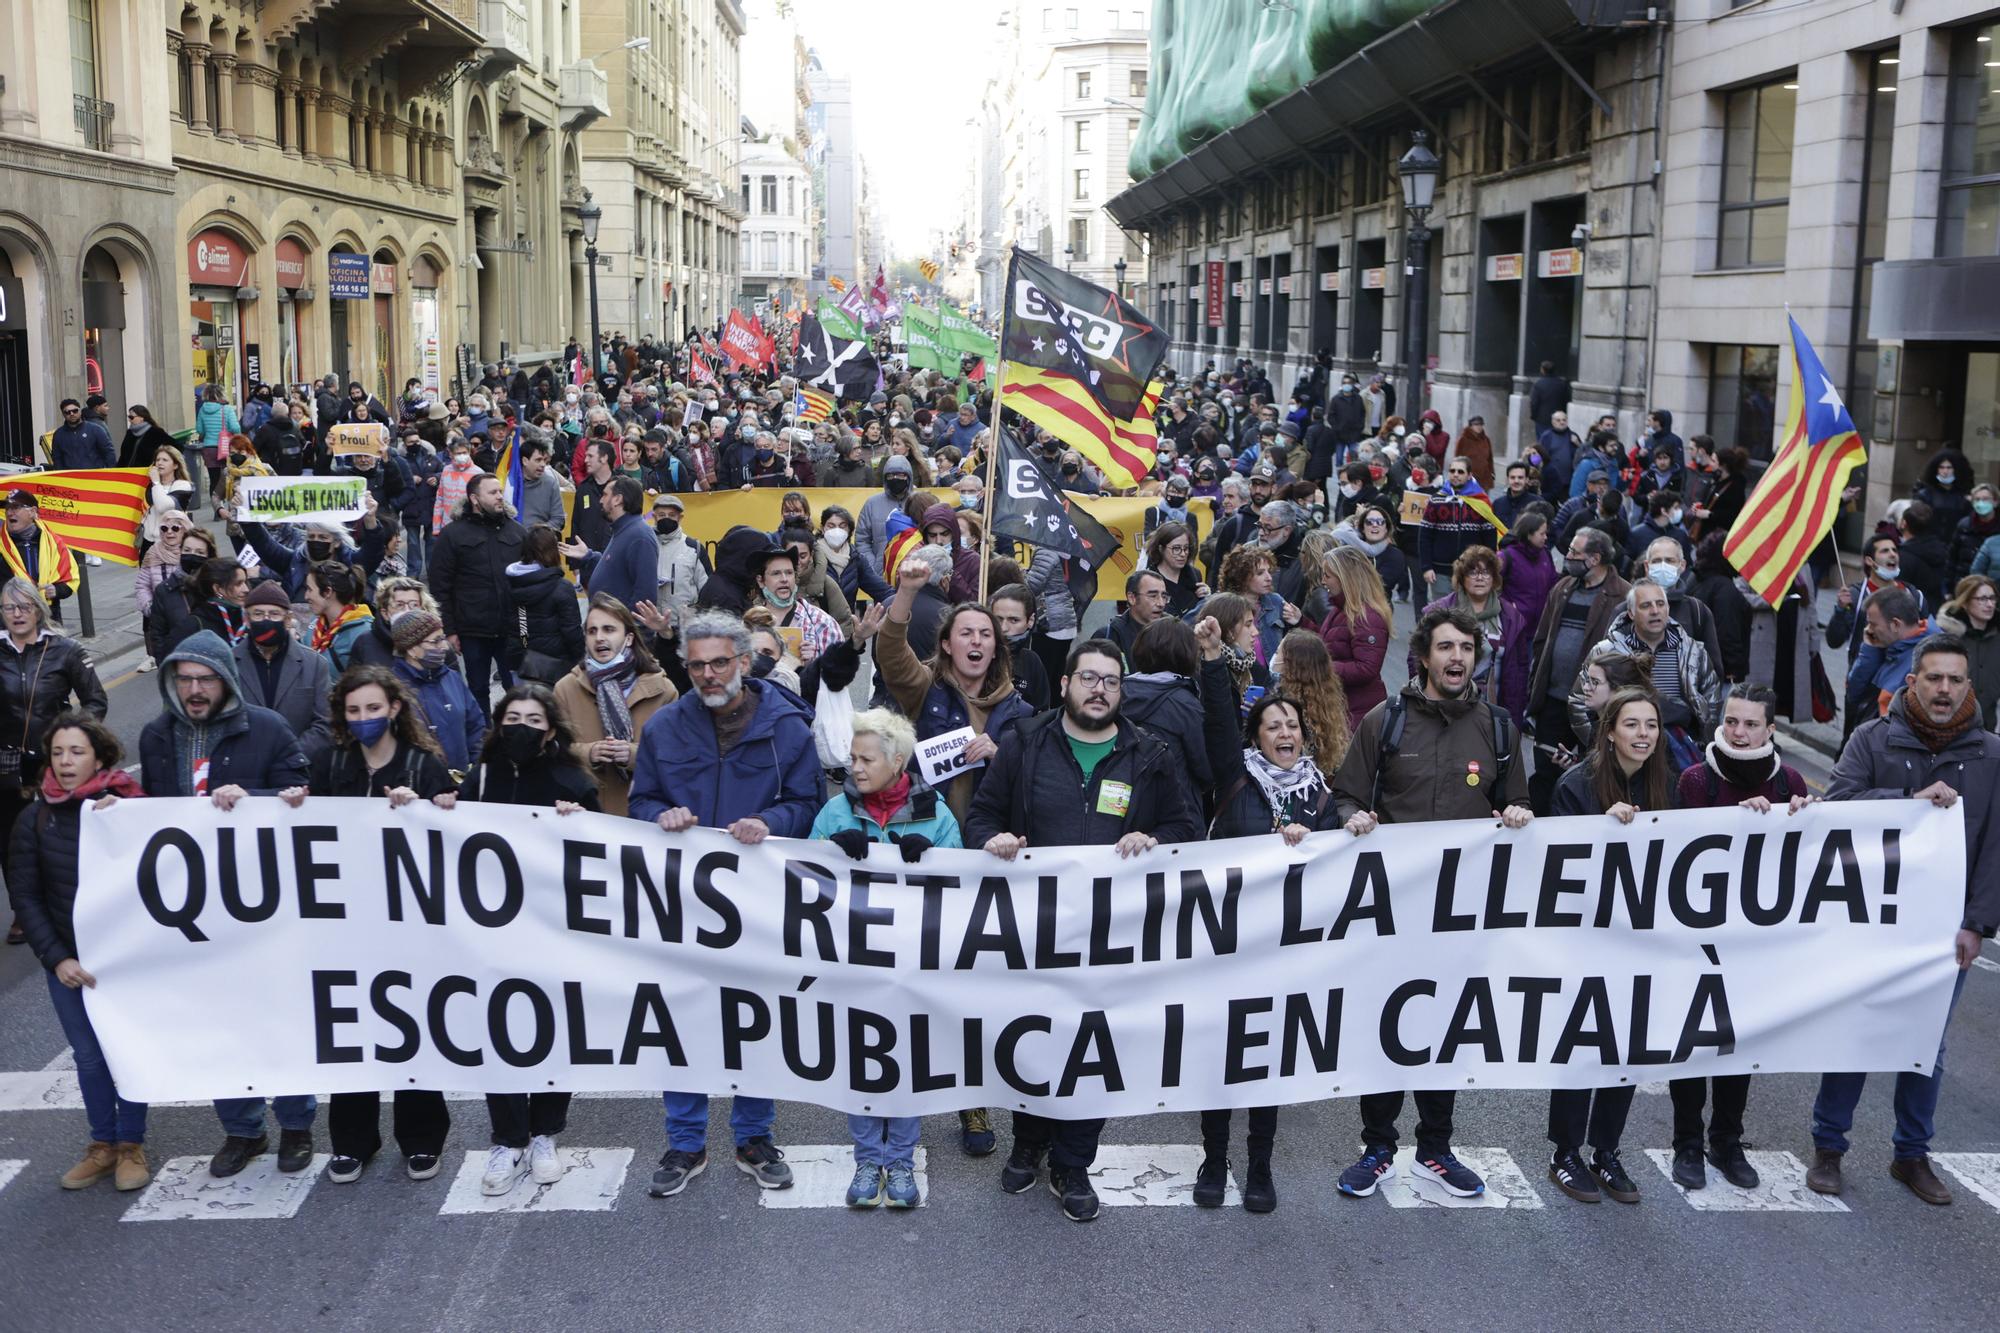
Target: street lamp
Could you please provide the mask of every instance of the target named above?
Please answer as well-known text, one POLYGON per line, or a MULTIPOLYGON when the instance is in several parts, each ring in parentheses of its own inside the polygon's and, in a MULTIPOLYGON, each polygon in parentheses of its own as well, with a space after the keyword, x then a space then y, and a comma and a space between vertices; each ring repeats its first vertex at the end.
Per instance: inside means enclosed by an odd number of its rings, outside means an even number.
POLYGON ((602 211, 590 192, 586 189, 583 202, 578 210, 585 247, 585 254, 588 271, 591 353, 594 379, 603 373, 600 342, 597 278, 596 272, 598 255, 596 244, 602 211))
POLYGON ((1120 299, 1124 299, 1126 294, 1125 281, 1127 266, 1127 262, 1122 255, 1113 263, 1115 277, 1116 293, 1120 299))
POLYGON ((1409 377, 1408 396, 1402 407, 1406 419, 1413 419, 1421 412, 1427 341, 1428 291, 1426 260, 1431 233, 1425 222, 1433 204, 1441 162, 1427 146, 1427 134, 1420 130, 1411 133, 1411 145, 1397 165, 1408 219, 1405 271, 1405 359, 1409 377))
POLYGON ((1073 262, 1075 251, 1073 244, 1065 245, 1064 251, 1066 272, 1073 267, 1073 262))

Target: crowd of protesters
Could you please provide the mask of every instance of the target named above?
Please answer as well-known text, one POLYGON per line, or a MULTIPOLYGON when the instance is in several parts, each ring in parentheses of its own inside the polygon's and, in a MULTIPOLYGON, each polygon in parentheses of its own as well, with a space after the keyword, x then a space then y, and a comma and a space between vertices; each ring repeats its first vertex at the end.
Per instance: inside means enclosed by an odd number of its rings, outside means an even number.
MULTIPOLYGON (((47 588, 17 576, 0 590, 0 738, 16 934, 43 962, 89 1112, 91 1147, 62 1184, 145 1183, 145 1107, 121 1099, 78 996, 93 980, 71 934, 80 805, 146 796, 204 795, 226 811, 246 795, 534 805, 763 838, 822 838, 853 858, 888 843, 905 862, 958 846, 1010 860, 1030 845, 1106 845, 1123 857, 1202 838, 1366 837, 1381 824, 1562 815, 1630 821, 1641 811, 1740 805, 1781 820, 1815 800, 1895 795, 1965 806, 1969 856, 1960 968, 2000 923, 2000 857, 1978 856, 2000 786, 1999 492, 1946 449, 1873 537, 1823 630, 1810 567, 1775 609, 1735 575, 1721 549, 1754 477, 1745 451, 1678 435, 1663 408, 1628 442, 1611 413, 1586 421, 1550 365, 1535 386, 1535 441, 1511 457, 1475 415, 1454 433, 1435 409, 1408 425, 1383 377, 1339 373, 1325 357, 1284 396, 1249 363, 1168 379, 1147 516, 1116 613, 1078 602, 1055 551, 981 540, 990 397, 979 385, 888 363, 881 390, 808 424, 788 377, 693 374, 688 349, 616 340, 597 378, 493 366, 460 400, 408 386, 392 412, 358 384, 260 388, 240 411, 213 394, 184 450, 135 409, 118 461, 153 472, 136 592, 161 698, 130 777, 89 658, 52 626, 47 588), (332 528, 234 523, 235 480, 265 471, 355 472, 367 478, 367 516, 332 528), (776 530, 737 526, 707 545, 684 531, 689 493, 767 487, 783 492, 776 530), (1778 723, 1845 713, 1849 739, 1825 791, 1815 794, 1778 746, 1778 723), (933 790, 911 763, 917 743, 968 727, 964 774, 933 790), (343 420, 387 426, 387 452, 330 457, 325 432, 343 420), (814 483, 872 491, 858 507, 817 499, 814 483), (1822 648, 1848 648, 1844 692, 1826 678, 1822 648), (892 570, 883 557, 903 525, 922 537, 892 570), (519 448, 521 487, 497 470, 519 448), (1397 642, 1396 602, 1415 626, 1397 642)), ((1621 1142, 1632 1086, 1549 1095, 1550 1178, 1572 1199, 1638 1201, 1621 1142)), ((1742 1139, 1750 1076, 1673 1081, 1673 1180, 1686 1189, 1758 1183, 1742 1139)), ((1000 1187, 1021 1193, 1043 1177, 1070 1219, 1097 1216, 1090 1171, 1104 1124, 1015 1113, 1000 1187)), ((559 1178, 568 1093, 488 1097, 487 1194, 559 1178)), ((224 1138, 208 1169, 226 1178, 272 1147, 282 1172, 311 1161, 317 1104, 307 1094, 217 1102, 224 1138)), ((916 1205, 917 1119, 853 1115, 853 1207, 916 1205)), ((1893 1174, 1929 1203, 1951 1201, 1928 1156, 1942 1071, 1897 1076, 1893 1174)), ((1484 1191, 1479 1173, 1453 1153, 1454 1094, 1417 1092, 1412 1168, 1454 1196, 1484 1191)), ((655 1196, 677 1195, 709 1165, 707 1097, 668 1091, 655 1196)), ((1813 1108, 1811 1189, 1836 1194, 1862 1076, 1828 1073, 1813 1108)), ((1396 1168, 1402 1093, 1359 1099, 1360 1156, 1337 1177, 1341 1194, 1366 1197, 1396 1168)), ((742 1095, 729 1108, 734 1164, 766 1189, 791 1185, 772 1100, 742 1095)), ((451 1121, 440 1089, 396 1093, 391 1128, 411 1177, 435 1173, 451 1121)), ((378 1096, 332 1098, 330 1179, 353 1181, 383 1145, 378 1096)), ((1249 1110, 1241 1199, 1252 1212, 1275 1209, 1275 1107, 1249 1110)), ((1017 422, 1053 488, 1085 496, 1109 489, 1082 453, 1017 422)), ((1230 1171, 1232 1113, 1203 1112, 1196 1203, 1219 1206, 1230 1171)), ((965 1153, 997 1151, 995 1122, 977 1109, 958 1118, 965 1153)), ((72 426, 66 450, 100 443, 72 426)))

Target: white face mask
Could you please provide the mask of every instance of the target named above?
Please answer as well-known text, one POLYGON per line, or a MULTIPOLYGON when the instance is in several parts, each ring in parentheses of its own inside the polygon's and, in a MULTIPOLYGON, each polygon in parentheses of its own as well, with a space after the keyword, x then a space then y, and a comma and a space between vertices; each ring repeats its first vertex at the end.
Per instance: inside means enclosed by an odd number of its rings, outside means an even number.
POLYGON ((827 528, 822 535, 829 549, 836 551, 843 549, 847 542, 849 535, 847 530, 843 528, 827 528))
POLYGON ((1350 499, 1357 497, 1362 488, 1357 484, 1349 483, 1345 483, 1340 486, 1340 490, 1343 496, 1350 499))
POLYGON ((1877 579, 1884 582, 1889 582, 1897 580, 1900 574, 1900 566, 1894 563, 1878 564, 1875 571, 1877 579))
POLYGON ((1680 572, 1674 565, 1664 562, 1656 562, 1648 565, 1647 570, 1649 579, 1662 588, 1672 588, 1677 584, 1680 572))
POLYGON ((1669 520, 1672 525, 1679 525, 1683 521, 1684 509, 1677 507, 1669 512, 1669 520))

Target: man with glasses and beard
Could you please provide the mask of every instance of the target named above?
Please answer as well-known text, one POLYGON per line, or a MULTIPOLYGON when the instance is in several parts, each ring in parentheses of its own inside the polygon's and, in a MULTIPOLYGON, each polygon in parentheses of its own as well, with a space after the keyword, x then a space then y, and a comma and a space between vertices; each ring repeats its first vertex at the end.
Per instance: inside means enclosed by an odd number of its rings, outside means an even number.
MULTIPOLYGON (((969 809, 964 842, 1010 862, 1025 847, 1114 845, 1122 858, 1140 855, 1158 844, 1199 840, 1202 826, 1198 802, 1171 746, 1120 717, 1124 666, 1118 646, 1105 638, 1081 639, 1070 651, 1060 686, 1061 708, 1016 724, 992 761, 969 809)), ((1071 1220, 1088 1221, 1097 1215, 1099 1203, 1088 1176, 1104 1120, 1059 1121, 1026 1111, 1013 1115, 1015 1145, 999 1181, 1003 1190, 1018 1194, 1033 1187, 1045 1152, 1050 1159, 1050 1188, 1071 1220)))
MULTIPOLYGON (((692 690, 655 714, 644 728, 633 764, 629 814, 675 834, 697 826, 724 830, 741 843, 752 846, 771 836, 805 838, 823 801, 824 779, 812 732, 812 714, 785 690, 750 675, 751 635, 740 618, 711 610, 691 616, 681 632, 682 653, 692 690)), ((708 1096, 670 1091, 663 1094, 669 1146, 650 1184, 653 1197, 676 1195, 707 1166, 708 1096)), ((766 1189, 789 1188, 794 1179, 772 1137, 776 1106, 771 1098, 740 1095, 733 1099, 731 1115, 736 1165, 766 1189)))

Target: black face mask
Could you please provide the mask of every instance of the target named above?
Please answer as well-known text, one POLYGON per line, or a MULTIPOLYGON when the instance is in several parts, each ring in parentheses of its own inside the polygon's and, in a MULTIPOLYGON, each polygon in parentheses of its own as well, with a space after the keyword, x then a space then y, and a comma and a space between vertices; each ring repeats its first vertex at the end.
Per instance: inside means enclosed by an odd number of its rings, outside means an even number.
POLYGON ((910 486, 910 478, 899 474, 890 476, 885 483, 885 489, 891 497, 900 499, 908 493, 910 486))
POLYGON ((284 623, 267 621, 252 624, 249 629, 249 634, 255 646, 266 650, 281 649, 290 636, 284 623))
POLYGON ((1080 470, 1078 466, 1074 464, 1066 464, 1061 469, 1062 474, 1066 477, 1074 477, 1079 475, 1080 470))
POLYGON ((320 562, 330 560, 335 552, 332 543, 321 541, 310 541, 306 543, 306 548, 309 559, 315 562, 320 562))
POLYGON ((518 766, 533 760, 544 748, 549 732, 524 723, 508 723, 500 726, 498 743, 502 754, 518 766))
POLYGON ((191 553, 183 553, 179 558, 180 569, 185 573, 191 575, 199 571, 209 558, 209 556, 191 553))

